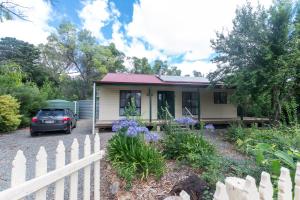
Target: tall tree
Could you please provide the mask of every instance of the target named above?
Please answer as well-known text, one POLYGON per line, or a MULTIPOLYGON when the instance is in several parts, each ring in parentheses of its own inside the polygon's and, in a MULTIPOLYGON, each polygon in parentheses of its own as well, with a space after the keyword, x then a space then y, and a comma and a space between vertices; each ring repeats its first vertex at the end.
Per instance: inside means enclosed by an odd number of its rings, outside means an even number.
POLYGON ((133 57, 132 59, 133 65, 133 69, 131 71, 132 73, 141 74, 153 74, 153 71, 151 65, 149 63, 147 58, 144 58, 146 57, 139 59, 141 58, 133 57))
POLYGON ((43 82, 48 78, 48 74, 47 70, 39 63, 40 52, 38 48, 33 45, 15 38, 6 37, 0 39, 0 63, 14 63, 20 66, 22 71, 26 75, 22 77, 24 81, 31 81, 35 82, 38 86, 42 86, 43 82))
POLYGON ((51 68, 54 74, 70 74, 74 73, 79 74, 79 79, 76 83, 81 81, 83 83, 77 85, 81 86, 79 98, 85 99, 91 96, 92 86, 92 80, 99 79, 108 72, 126 71, 123 62, 125 57, 123 53, 117 50, 113 44, 106 46, 99 45, 95 37, 94 38, 88 30, 79 30, 72 24, 68 22, 63 22, 57 29, 57 33, 52 33, 48 38, 48 44, 40 46, 42 53, 42 62, 50 68, 51 68))
POLYGON ((236 10, 236 16, 233 22, 233 30, 227 33, 217 33, 217 38, 211 41, 213 47, 216 52, 216 56, 212 61, 218 64, 218 69, 213 73, 209 74, 209 78, 213 81, 222 81, 228 85, 236 88, 234 98, 237 103, 242 106, 257 102, 263 95, 268 105, 265 109, 270 109, 269 114, 275 122, 280 119, 282 111, 282 105, 289 100, 289 96, 295 96, 293 89, 295 83, 297 67, 294 59, 299 57, 299 51, 296 47, 292 35, 299 36, 295 31, 294 21, 295 17, 293 10, 294 4, 290 1, 274 1, 274 4, 267 10, 260 6, 255 9, 249 3, 236 10))
POLYGON ((193 76, 196 77, 204 77, 204 73, 203 75, 200 71, 193 70, 193 76))
POLYGON ((172 67, 168 67, 166 75, 175 76, 180 76, 181 74, 181 70, 179 69, 175 66, 170 66, 172 67))

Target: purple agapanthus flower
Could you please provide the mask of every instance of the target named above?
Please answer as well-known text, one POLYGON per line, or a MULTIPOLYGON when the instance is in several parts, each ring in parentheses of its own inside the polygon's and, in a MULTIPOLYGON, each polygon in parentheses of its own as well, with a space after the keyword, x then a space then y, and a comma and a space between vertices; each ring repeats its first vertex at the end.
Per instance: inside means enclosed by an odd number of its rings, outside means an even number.
POLYGON ((197 120, 195 120, 189 117, 181 117, 183 118, 179 118, 175 120, 177 123, 185 125, 193 125, 197 124, 197 120))
POLYGON ((150 132, 146 134, 145 133, 145 138, 147 142, 157 142, 160 138, 158 134, 159 133, 154 132, 150 132))
POLYGON ((214 132, 215 128, 213 125, 214 124, 207 124, 206 126, 205 124, 205 129, 211 132, 214 132))
POLYGON ((116 132, 122 129, 127 129, 129 127, 137 127, 138 125, 138 124, 135 120, 125 119, 120 119, 122 120, 115 121, 113 122, 112 129, 113 132, 116 132))
POLYGON ((126 134, 127 136, 132 137, 136 137, 138 134, 137 127, 131 126, 132 127, 128 127, 126 134))
POLYGON ((137 127, 138 134, 139 133, 145 133, 145 134, 149 133, 149 129, 146 127, 137 127))

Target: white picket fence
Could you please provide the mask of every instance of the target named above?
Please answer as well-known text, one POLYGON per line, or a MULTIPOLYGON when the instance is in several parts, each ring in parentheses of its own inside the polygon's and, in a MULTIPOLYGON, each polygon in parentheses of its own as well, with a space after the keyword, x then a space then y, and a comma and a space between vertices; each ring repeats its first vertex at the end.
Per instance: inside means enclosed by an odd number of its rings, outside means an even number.
MULTIPOLYGON (((263 171, 261 175, 261 179, 258 190, 256 186, 255 180, 252 176, 247 176, 246 179, 243 179, 235 177, 227 177, 225 180, 225 184, 218 182, 216 185, 216 190, 214 196, 214 200, 273 200, 273 187, 271 181, 270 174, 263 171)), ((282 166, 281 171, 278 183, 278 200, 300 200, 300 163, 298 163, 295 178, 294 197, 293 199, 293 194, 292 190, 293 186, 290 175, 290 171, 282 166)))
POLYGON ((54 196, 55 200, 60 200, 64 199, 65 183, 65 178, 70 177, 69 192, 69 199, 72 200, 78 199, 78 173, 81 168, 84 172, 83 185, 83 200, 89 200, 92 195, 90 186, 91 174, 91 166, 94 166, 93 174, 94 184, 94 193, 93 195, 95 200, 100 200, 100 161, 104 154, 104 151, 100 150, 100 139, 97 133, 94 138, 94 151, 91 153, 91 141, 89 136, 86 136, 84 143, 84 157, 79 160, 79 145, 77 139, 74 139, 71 148, 71 158, 69 164, 65 165, 66 154, 65 153, 65 147, 62 141, 59 141, 56 151, 56 169, 52 171, 47 172, 47 154, 44 147, 41 146, 37 155, 35 165, 36 169, 35 174, 35 178, 26 181, 26 158, 21 150, 18 151, 12 163, 11 186, 9 189, 0 192, 0 200, 13 200, 22 199, 31 194, 35 194, 35 200, 45 200, 47 196, 46 195, 47 189, 51 184, 55 183, 55 189, 54 196))

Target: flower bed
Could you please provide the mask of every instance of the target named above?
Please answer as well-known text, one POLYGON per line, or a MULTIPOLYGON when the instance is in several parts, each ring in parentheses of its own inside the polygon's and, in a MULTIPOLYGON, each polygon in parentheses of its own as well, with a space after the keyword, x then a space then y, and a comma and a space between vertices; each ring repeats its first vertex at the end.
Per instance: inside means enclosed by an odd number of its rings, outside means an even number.
MULTIPOLYGON (((192 126, 196 124, 195 120, 186 118, 174 120, 170 120, 166 125, 164 134, 159 134, 150 130, 137 121, 130 119, 125 119, 114 122, 113 129, 116 133, 107 145, 109 165, 114 169, 112 175, 111 179, 120 183, 122 189, 129 190, 134 199, 162 199, 170 195, 178 183, 192 177, 198 177, 202 186, 196 193, 201 194, 201 198, 207 199, 211 199, 215 184, 218 180, 222 180, 226 176, 240 176, 256 174, 256 169, 249 168, 249 163, 238 163, 227 158, 226 159, 219 155, 214 146, 207 141, 202 134, 204 130, 211 134, 215 132, 214 126, 210 124, 205 125, 201 125, 202 131, 193 130, 189 130, 185 128, 181 129, 180 125, 192 126)), ((193 194, 193 183, 192 186, 190 193, 193 194)))

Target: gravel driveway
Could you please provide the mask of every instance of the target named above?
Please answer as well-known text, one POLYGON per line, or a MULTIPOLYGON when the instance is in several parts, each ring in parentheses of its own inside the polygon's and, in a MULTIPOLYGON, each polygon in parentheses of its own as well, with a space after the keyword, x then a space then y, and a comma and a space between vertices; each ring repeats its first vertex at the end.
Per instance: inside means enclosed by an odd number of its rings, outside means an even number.
MULTIPOLYGON (((79 154, 80 158, 83 156, 83 147, 85 136, 92 134, 92 124, 91 120, 78 120, 77 128, 73 129, 72 134, 68 135, 61 133, 51 133, 36 137, 30 137, 29 129, 21 129, 13 132, 9 134, 0 135, 0 191, 7 189, 10 185, 10 181, 12 162, 16 154, 19 149, 23 151, 25 156, 27 160, 27 180, 34 177, 35 169, 35 164, 36 156, 40 146, 44 146, 47 152, 48 156, 48 171, 54 170, 55 166, 55 153, 58 142, 62 140, 65 146, 66 150, 66 164, 70 162, 70 151, 72 142, 74 138, 78 139, 80 150, 79 154)), ((100 133, 101 149, 103 149, 110 137, 111 137, 112 133, 100 133)), ((51 198, 52 189, 50 188, 48 192, 51 198)), ((79 183, 81 178, 82 174, 79 174, 79 183)), ((79 191, 83 188, 79 186, 79 191)), ((79 198, 82 196, 79 194, 79 198)), ((68 184, 68 181, 65 182, 68 184)))

